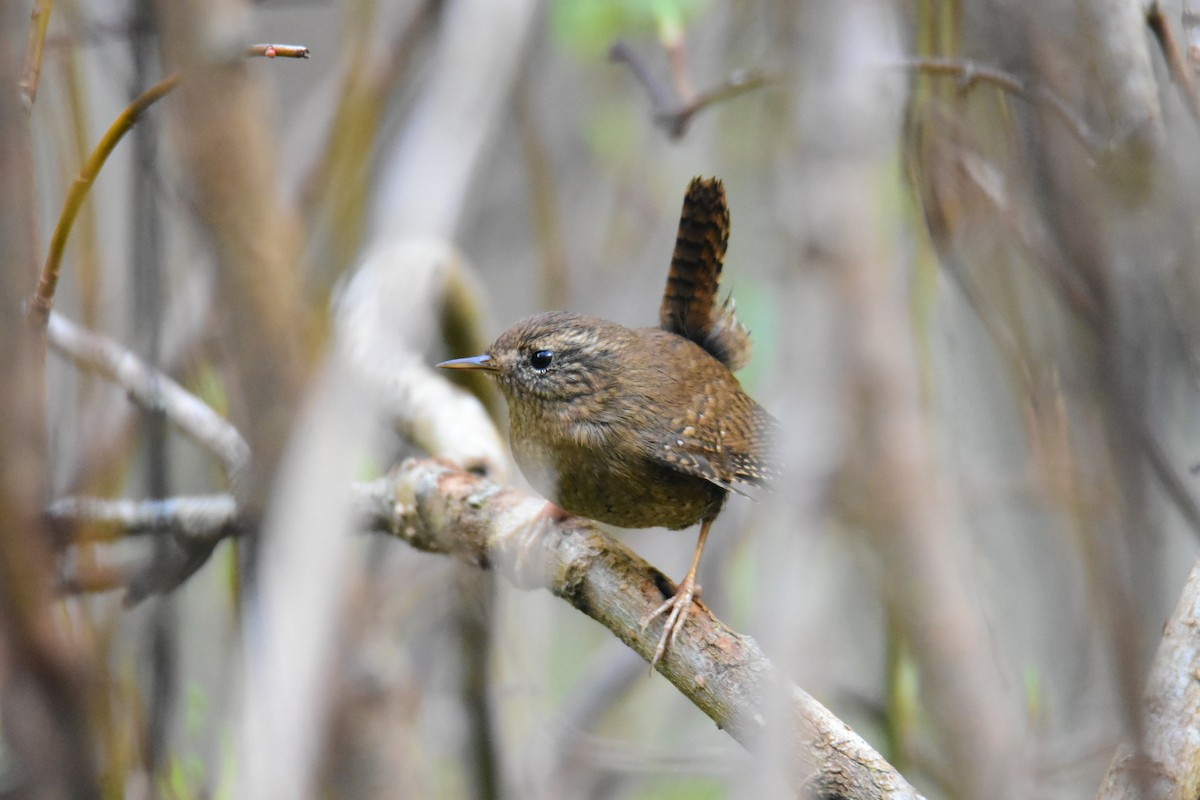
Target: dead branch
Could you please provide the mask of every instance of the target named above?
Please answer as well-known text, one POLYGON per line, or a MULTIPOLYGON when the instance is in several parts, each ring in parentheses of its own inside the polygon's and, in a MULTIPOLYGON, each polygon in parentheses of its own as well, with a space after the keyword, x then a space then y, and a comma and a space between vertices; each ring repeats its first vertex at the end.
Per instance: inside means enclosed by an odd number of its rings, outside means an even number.
POLYGON ((757 70, 739 71, 730 76, 723 84, 704 91, 679 97, 652 73, 644 61, 624 40, 618 40, 609 50, 609 59, 614 62, 627 64, 650 98, 656 124, 667 132, 668 136, 674 140, 682 138, 694 116, 704 108, 769 84, 773 81, 767 74, 757 70))
POLYGON ((427 452, 500 480, 507 472, 507 451, 488 412, 481 402, 429 367, 430 332, 437 330, 440 320, 449 340, 459 346, 481 348, 477 329, 481 304, 458 251, 446 242, 430 238, 412 238, 380 245, 367 254, 339 297, 336 310, 336 340, 338 349, 370 388, 385 417, 407 439, 427 452))
POLYGON ((126 537, 153 534, 167 534, 206 544, 213 543, 229 535, 239 522, 237 505, 232 495, 221 494, 195 497, 176 497, 160 500, 107 499, 88 497, 65 497, 51 503, 46 511, 46 516, 60 538, 60 543, 91 541, 115 541, 126 537))
MULTIPOLYGON (((532 495, 495 484, 436 460, 407 460, 383 480, 356 487, 357 503, 370 529, 400 538, 421 550, 452 555, 474 565, 494 569, 519 588, 549 590, 600 623, 649 662, 658 640, 657 624, 643 632, 639 622, 675 589, 667 577, 585 519, 570 518, 560 524, 537 523, 545 501, 532 495)), ((820 703, 781 677, 751 638, 731 630, 700 606, 657 668, 659 672, 724 730, 749 749, 756 749, 765 730, 769 702, 786 697, 790 705, 793 766, 804 788, 819 795, 864 798, 916 798, 921 796, 871 747, 820 703)))
MULTIPOLYGON (((641 629, 640 621, 675 589, 667 577, 588 521, 577 517, 538 526, 545 500, 457 469, 438 459, 409 459, 383 479, 354 486, 354 509, 366 529, 400 539, 422 551, 451 555, 477 567, 494 569, 520 589, 547 589, 610 630, 648 662, 658 641, 658 631, 641 629)), ((745 747, 755 749, 766 729, 769 701, 784 697, 790 705, 793 767, 808 791, 857 798, 917 798, 921 797, 879 754, 819 702, 781 677, 752 639, 728 628, 700 605, 657 668, 686 697, 745 747)), ((219 541, 238 531, 236 501, 230 495, 146 502, 66 498, 51 505, 46 514, 58 526, 91 522, 107 537, 143 533, 171 535, 178 564, 156 576, 137 570, 108 569, 101 577, 63 578, 62 587, 69 591, 110 590, 128 584, 130 603, 151 593, 172 590, 195 571, 219 541)))
POLYGON ((64 595, 126 590, 125 605, 130 608, 153 594, 167 594, 182 585, 207 562, 217 544, 244 529, 247 523, 240 517, 236 502, 230 494, 141 501, 125 499, 112 500, 88 497, 67 497, 54 502, 46 509, 45 516, 60 546, 58 588, 64 595), (120 566, 97 567, 89 560, 86 568, 73 558, 74 552, 67 545, 89 541, 113 541, 136 535, 156 535, 160 544, 151 554, 120 566))
POLYGON ((83 328, 57 313, 50 313, 47 332, 49 345, 83 369, 92 370, 124 389, 133 401, 147 410, 161 413, 182 432, 198 444, 211 452, 219 459, 231 481, 236 483, 250 462, 250 448, 236 428, 205 403, 168 377, 152 367, 112 339, 83 328))
POLYGON ((1001 70, 958 59, 930 58, 912 58, 899 63, 902 68, 934 75, 956 77, 959 81, 961 91, 966 92, 979 83, 990 84, 1048 111, 1060 120, 1077 141, 1094 157, 1104 151, 1104 146, 1085 121, 1065 100, 1049 89, 1001 70))

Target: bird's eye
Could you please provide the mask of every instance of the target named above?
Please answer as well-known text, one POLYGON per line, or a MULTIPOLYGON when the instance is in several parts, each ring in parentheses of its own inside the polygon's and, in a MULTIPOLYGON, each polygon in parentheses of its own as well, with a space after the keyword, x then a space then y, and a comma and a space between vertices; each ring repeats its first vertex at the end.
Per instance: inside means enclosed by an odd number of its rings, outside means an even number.
POLYGON ((539 350, 530 355, 530 364, 535 370, 542 371, 548 369, 551 365, 553 361, 554 355, 553 351, 549 350, 539 350))

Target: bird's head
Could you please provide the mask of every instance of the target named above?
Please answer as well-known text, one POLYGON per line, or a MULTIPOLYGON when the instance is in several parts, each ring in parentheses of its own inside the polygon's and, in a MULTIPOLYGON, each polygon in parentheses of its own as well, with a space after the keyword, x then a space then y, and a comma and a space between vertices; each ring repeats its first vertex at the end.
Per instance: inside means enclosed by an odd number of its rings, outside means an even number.
POLYGON ((565 312, 550 312, 535 315, 518 322, 502 333, 484 354, 438 363, 439 368, 484 371, 496 377, 510 404, 536 406, 546 409, 579 403, 600 395, 612 388, 616 381, 617 353, 629 346, 632 332, 620 325, 596 318, 565 312))

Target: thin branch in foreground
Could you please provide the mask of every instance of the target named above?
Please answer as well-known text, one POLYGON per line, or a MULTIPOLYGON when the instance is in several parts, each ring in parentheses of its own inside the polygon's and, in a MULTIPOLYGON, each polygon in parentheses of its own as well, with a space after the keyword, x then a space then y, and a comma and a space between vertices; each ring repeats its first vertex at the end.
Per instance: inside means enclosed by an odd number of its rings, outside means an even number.
MULTIPOLYGON (((521 589, 547 589, 603 625, 648 662, 658 642, 657 625, 644 632, 639 622, 675 589, 664 575, 586 520, 572 517, 559 524, 546 523, 531 534, 545 502, 540 498, 498 485, 434 459, 407 460, 384 479, 356 487, 356 502, 369 529, 399 538, 421 550, 452 555, 477 566, 494 568, 521 589)), ((801 789, 823 796, 866 798, 916 798, 921 797, 878 753, 820 703, 781 677, 752 639, 732 631, 701 606, 694 611, 673 646, 658 665, 658 671, 720 727, 749 749, 757 749, 766 731, 766 720, 780 716, 775 701, 787 697, 788 751, 794 757, 795 774, 807 776, 801 789)))
POLYGON ((612 62, 627 64, 650 97, 656 124, 665 130, 671 139, 679 139, 684 135, 693 117, 704 108, 769 84, 772 78, 757 70, 735 73, 723 84, 682 100, 652 73, 641 57, 624 40, 619 40, 610 47, 609 57, 612 62))
POLYGON ((123 605, 130 609, 152 595, 168 594, 183 585, 208 562, 217 544, 233 533, 233 528, 228 535, 213 536, 209 541, 171 536, 162 537, 160 545, 153 554, 127 563, 111 564, 97 564, 90 558, 86 563, 75 557, 78 551, 72 548, 65 550, 59 557, 57 568, 57 591, 64 595, 93 594, 124 590, 123 605))
POLYGON ((130 608, 152 594, 166 594, 181 586, 206 563, 217 545, 225 539, 238 534, 246 525, 231 494, 142 501, 124 499, 112 500, 84 497, 63 498, 50 504, 45 513, 62 546, 72 542, 113 541, 127 536, 152 534, 161 537, 153 553, 139 562, 115 567, 83 567, 72 560, 69 547, 59 558, 59 590, 66 594, 94 593, 126 589, 125 605, 130 608))
POLYGON ((1167 65, 1172 81, 1179 89, 1185 104, 1195 121, 1200 122, 1200 96, 1191 70, 1189 69, 1172 27, 1158 2, 1152 2, 1145 11, 1147 24, 1159 45, 1167 65))
POLYGON ((1081 116, 1064 100, 1051 90, 995 68, 982 66, 969 61, 938 58, 915 58, 898 62, 898 67, 937 76, 948 76, 958 78, 961 91, 966 92, 977 83, 990 84, 1049 111, 1060 120, 1074 137, 1094 159, 1103 151, 1104 147, 1081 116))
POLYGON ((228 536, 237 528, 239 520, 237 505, 231 494, 171 498, 158 500, 104 499, 88 497, 65 497, 50 503, 45 513, 53 528, 61 537, 61 542, 114 541, 130 536, 153 534, 167 534, 208 545, 228 536))
POLYGON ((230 480, 235 483, 244 475, 250 460, 250 447, 236 428, 197 397, 113 340, 79 326, 56 312, 48 316, 47 336, 49 345, 80 367, 94 371, 121 387, 139 405, 148 410, 163 413, 179 430, 218 458, 230 480))

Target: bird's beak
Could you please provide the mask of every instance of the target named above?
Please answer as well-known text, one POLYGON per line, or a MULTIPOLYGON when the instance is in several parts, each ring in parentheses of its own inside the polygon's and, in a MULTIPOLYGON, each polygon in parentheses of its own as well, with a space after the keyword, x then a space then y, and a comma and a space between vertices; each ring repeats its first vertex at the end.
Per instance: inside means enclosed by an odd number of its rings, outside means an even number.
POLYGON ((490 355, 484 354, 476 356, 454 359, 435 364, 437 368, 468 370, 479 370, 493 372, 498 372, 499 368, 495 361, 490 355))

